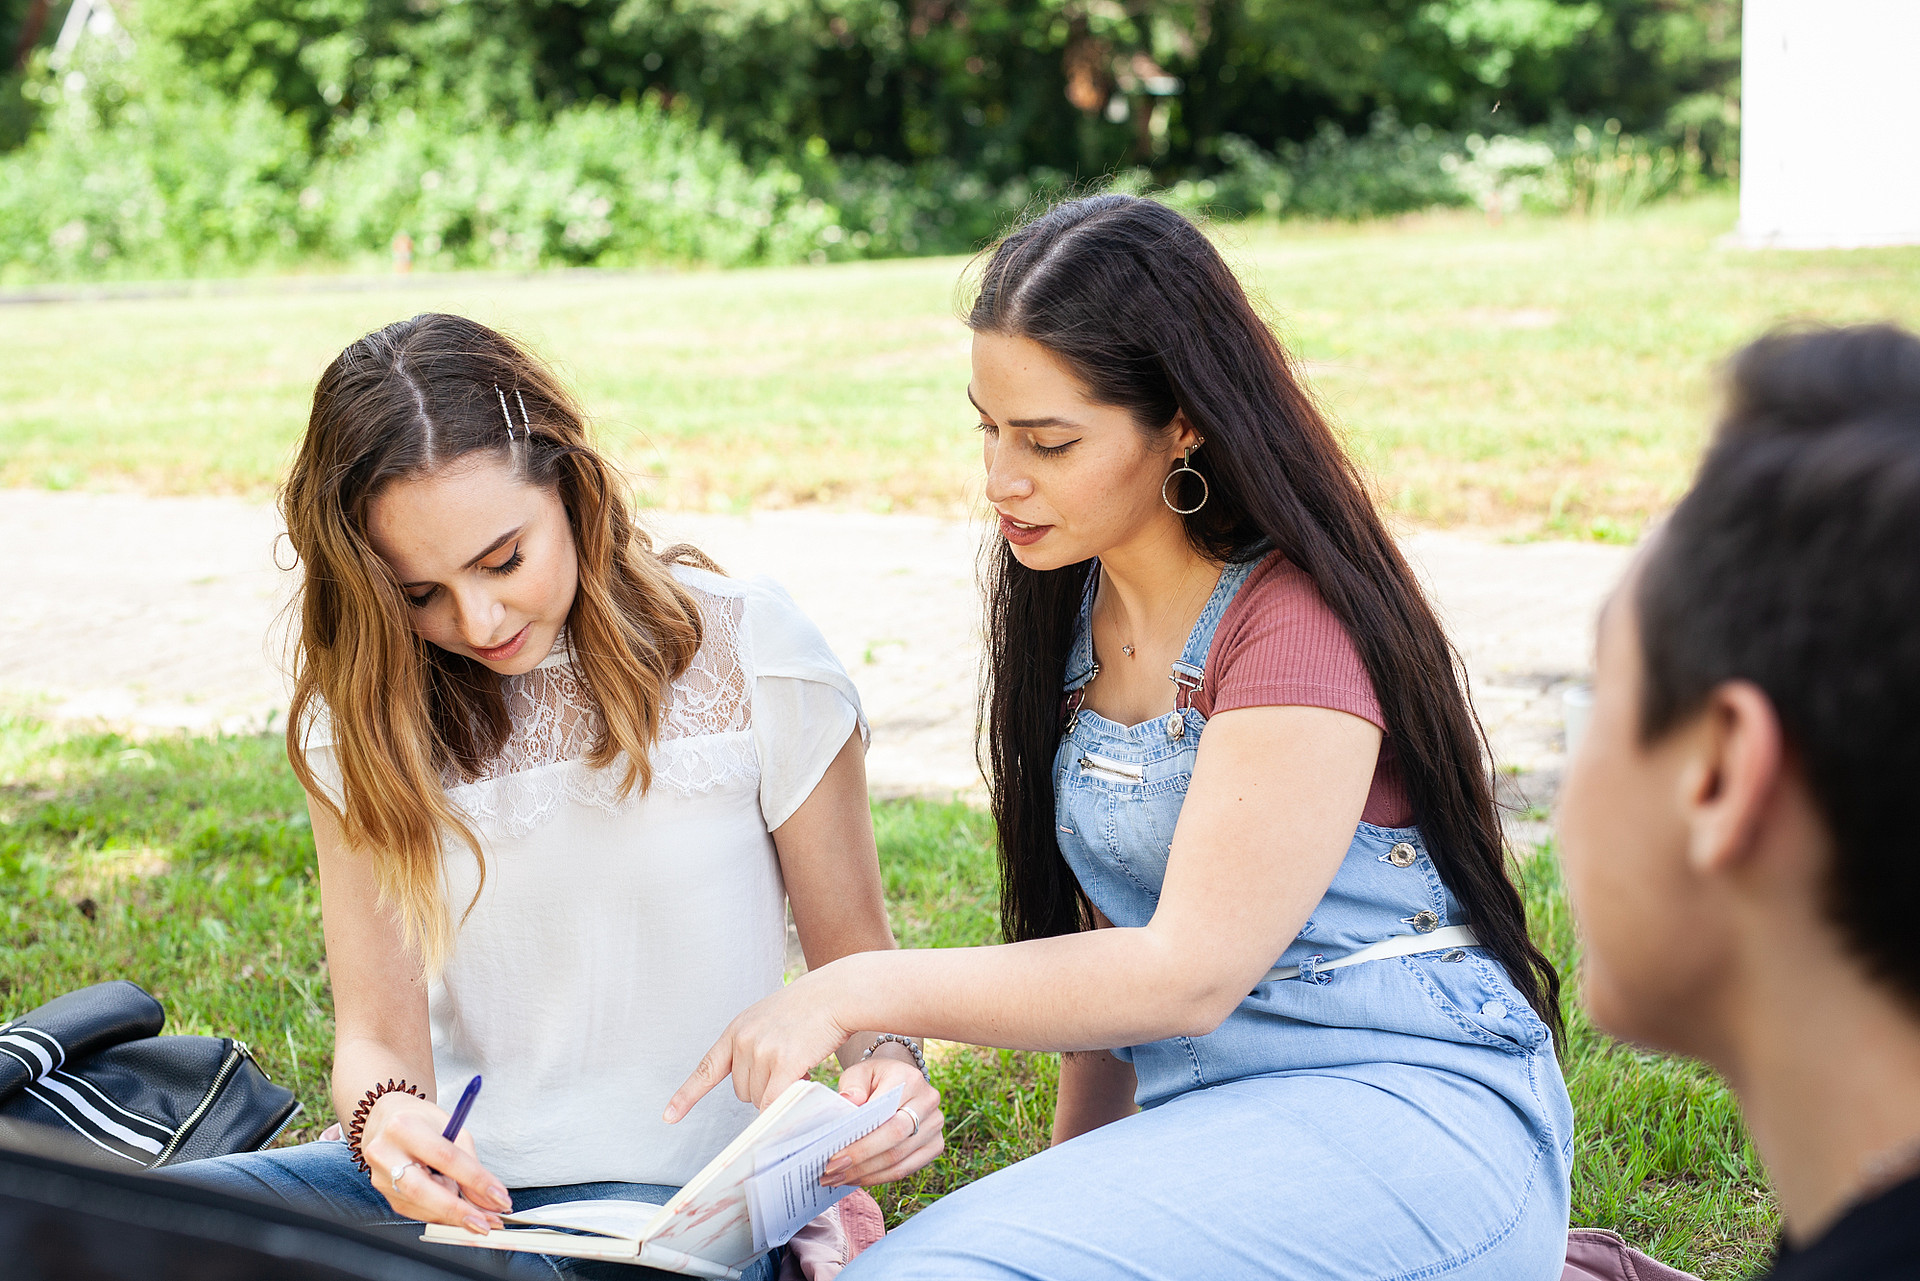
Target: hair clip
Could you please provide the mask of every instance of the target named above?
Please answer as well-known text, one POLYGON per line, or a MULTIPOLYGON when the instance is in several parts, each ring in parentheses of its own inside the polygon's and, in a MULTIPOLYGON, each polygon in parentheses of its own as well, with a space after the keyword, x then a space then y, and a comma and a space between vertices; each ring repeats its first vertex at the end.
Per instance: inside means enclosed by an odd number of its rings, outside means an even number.
POLYGON ((503 392, 496 383, 494 389, 499 400, 507 430, 507 438, 510 444, 513 439, 514 427, 503 392))
MULTIPOLYGON (((515 399, 519 406, 522 417, 520 435, 523 440, 531 439, 531 421, 521 391, 516 387, 515 399)), ((507 437, 510 444, 514 440, 515 427, 503 392, 496 383, 494 388, 501 407, 507 430, 507 437)))

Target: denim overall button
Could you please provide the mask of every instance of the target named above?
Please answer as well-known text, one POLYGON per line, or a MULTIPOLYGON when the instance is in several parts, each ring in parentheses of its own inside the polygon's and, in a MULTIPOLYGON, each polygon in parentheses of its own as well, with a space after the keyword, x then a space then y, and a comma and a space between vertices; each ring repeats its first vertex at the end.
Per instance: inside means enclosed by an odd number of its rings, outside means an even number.
POLYGON ((1466 957, 1466 952, 1457 948, 1446 953, 1442 958, 1443 962, 1454 963, 1458 963, 1464 961, 1466 957))
POLYGON ((1410 866, 1415 860, 1417 853, 1414 847, 1410 843, 1402 842, 1393 846, 1386 855, 1386 860, 1396 867, 1404 868, 1410 866))
POLYGON ((1489 1001, 1483 1005, 1480 1012, 1482 1016, 1492 1020, 1504 1019, 1507 1015, 1507 1007, 1500 1001, 1489 1001))
POLYGON ((1403 918, 1403 923, 1411 925, 1417 933, 1430 933, 1438 927, 1440 919, 1436 913, 1430 910, 1424 910, 1409 918, 1403 918))

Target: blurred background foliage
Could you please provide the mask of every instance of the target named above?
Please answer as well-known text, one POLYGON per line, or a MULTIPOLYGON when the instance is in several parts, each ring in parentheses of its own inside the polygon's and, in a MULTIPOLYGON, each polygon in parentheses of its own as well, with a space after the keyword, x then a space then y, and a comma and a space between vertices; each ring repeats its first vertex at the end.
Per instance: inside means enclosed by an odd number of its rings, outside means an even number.
POLYGON ((1219 215, 1362 217, 1446 204, 1606 213, 1737 172, 1738 0, 166 0, 0 0, 0 49, 13 52, 0 89, 0 279, 230 272, 357 262, 393 252, 433 267, 777 262, 968 250, 1036 196, 1105 179, 1219 215))

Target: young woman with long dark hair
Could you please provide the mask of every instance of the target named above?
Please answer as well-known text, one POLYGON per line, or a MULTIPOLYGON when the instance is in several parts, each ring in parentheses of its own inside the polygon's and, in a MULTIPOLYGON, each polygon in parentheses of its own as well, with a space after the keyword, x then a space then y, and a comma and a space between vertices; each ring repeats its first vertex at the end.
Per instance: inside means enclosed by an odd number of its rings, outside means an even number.
MULTIPOLYGON (((1560 1275, 1568 1220, 1571 1111, 1555 1057, 1558 977, 1527 936, 1521 900, 1508 876, 1485 748, 1453 649, 1344 453, 1239 284, 1195 226, 1155 202, 1109 194, 1064 204, 1017 230, 992 251, 971 313, 973 382, 999 544, 989 554, 985 751, 1002 859, 1004 946, 854 955, 819 969, 738 1017, 669 1106, 670 1118, 730 1072, 740 1098, 768 1099, 857 1027, 880 1026, 993 1046, 1064 1051, 1052 1149, 945 1197, 854 1264, 853 1275, 899 1277, 1210 1277, 1538 1279, 1560 1275)), ((845 1161, 829 1177, 866 1173, 845 1161)))

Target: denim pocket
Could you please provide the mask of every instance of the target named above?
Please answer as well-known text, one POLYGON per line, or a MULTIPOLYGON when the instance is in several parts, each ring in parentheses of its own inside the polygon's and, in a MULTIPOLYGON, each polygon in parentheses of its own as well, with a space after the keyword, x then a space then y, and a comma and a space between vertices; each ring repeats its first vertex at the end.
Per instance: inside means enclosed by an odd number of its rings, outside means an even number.
POLYGON ((1476 949, 1454 962, 1443 958, 1454 953, 1408 958, 1410 966, 1436 1010, 1470 1040, 1519 1053, 1533 1051, 1550 1038, 1549 1030, 1497 963, 1476 949))
POLYGON ((1129 788, 1113 788, 1108 801, 1108 848, 1113 864, 1156 902, 1164 882, 1173 839, 1191 775, 1183 772, 1129 788))

